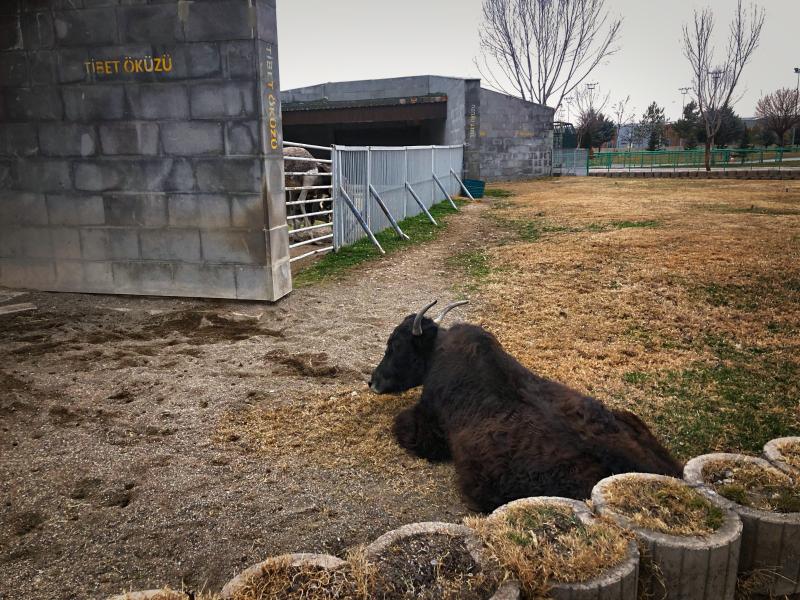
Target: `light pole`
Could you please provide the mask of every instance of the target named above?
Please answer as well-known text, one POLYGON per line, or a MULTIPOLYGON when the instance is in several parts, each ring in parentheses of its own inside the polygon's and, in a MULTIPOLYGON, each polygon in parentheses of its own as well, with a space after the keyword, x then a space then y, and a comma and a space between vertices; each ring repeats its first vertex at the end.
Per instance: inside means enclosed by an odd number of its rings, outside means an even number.
MULTIPOLYGON (((797 76, 796 97, 796 101, 800 103, 800 67, 795 67, 794 72, 797 76)), ((797 125, 795 125, 792 130, 792 146, 796 145, 796 137, 797 125)), ((796 105, 795 109, 796 111, 800 108, 796 105)))
POLYGON ((688 93, 691 89, 691 87, 683 87, 679 88, 680 93, 681 91, 682 97, 682 107, 681 118, 683 118, 683 113, 685 109, 686 104, 685 102, 685 98, 688 93))
POLYGON ((570 97, 563 98, 567 105, 567 122, 570 123, 570 108, 575 98, 570 96, 570 97))

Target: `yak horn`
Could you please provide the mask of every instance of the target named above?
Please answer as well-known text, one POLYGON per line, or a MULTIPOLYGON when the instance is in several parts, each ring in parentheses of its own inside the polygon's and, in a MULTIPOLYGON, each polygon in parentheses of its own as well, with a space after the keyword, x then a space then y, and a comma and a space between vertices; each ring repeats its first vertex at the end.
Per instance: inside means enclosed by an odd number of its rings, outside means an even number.
POLYGON ((418 312, 413 323, 412 332, 412 336, 418 336, 422 335, 422 319, 426 312, 433 306, 438 302, 435 300, 423 308, 420 312, 418 312))
POLYGON ((468 299, 460 301, 454 302, 446 306, 438 316, 434 318, 434 321, 437 325, 441 323, 447 314, 453 309, 459 306, 464 305, 469 303, 468 299))

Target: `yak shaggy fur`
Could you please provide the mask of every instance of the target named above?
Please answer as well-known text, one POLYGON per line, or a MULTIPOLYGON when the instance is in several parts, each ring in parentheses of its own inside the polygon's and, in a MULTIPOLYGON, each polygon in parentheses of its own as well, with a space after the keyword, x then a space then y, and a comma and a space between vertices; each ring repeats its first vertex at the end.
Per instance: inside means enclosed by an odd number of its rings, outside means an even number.
POLYGON ((531 372, 505 352, 494 336, 480 327, 462 323, 445 330, 426 317, 422 321, 422 335, 412 335, 413 314, 408 316, 390 336, 385 356, 373 374, 371 388, 379 393, 396 392, 424 385, 420 402, 396 416, 393 432, 400 445, 414 455, 433 461, 453 460, 461 493, 472 507, 485 513, 516 498, 544 495, 587 499, 595 483, 606 476, 627 472, 649 472, 680 477, 682 468, 639 418, 628 411, 609 410, 599 401, 531 372))

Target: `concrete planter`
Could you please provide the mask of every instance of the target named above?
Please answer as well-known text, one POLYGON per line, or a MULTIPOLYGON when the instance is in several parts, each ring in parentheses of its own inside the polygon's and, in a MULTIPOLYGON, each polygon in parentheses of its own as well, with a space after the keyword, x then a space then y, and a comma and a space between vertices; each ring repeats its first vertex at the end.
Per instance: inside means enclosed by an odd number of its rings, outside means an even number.
POLYGON ((706 482, 703 471, 708 463, 719 460, 727 460, 758 465, 766 469, 775 469, 768 461, 755 457, 737 454, 714 453, 700 456, 689 461, 684 468, 684 479, 695 486, 719 506, 737 512, 743 524, 742 549, 738 569, 740 573, 759 573, 753 580, 753 592, 776 595, 800 593, 800 513, 777 513, 760 510, 740 505, 721 496, 706 482))
POLYGON ((720 529, 708 536, 681 536, 665 534, 640 527, 627 517, 614 511, 608 504, 608 487, 620 479, 633 477, 645 481, 683 482, 677 479, 660 475, 631 473, 605 478, 596 484, 592 492, 592 502, 597 513, 610 518, 621 526, 634 532, 648 559, 660 573, 660 577, 642 581, 651 597, 672 600, 730 600, 734 598, 736 583, 736 567, 738 563, 742 531, 742 523, 734 512, 728 511, 724 523, 720 529))
POLYGON ((800 443, 800 435, 793 437, 786 437, 773 439, 766 444, 763 449, 763 454, 767 460, 779 469, 792 476, 796 477, 800 477, 800 469, 792 466, 786 461, 782 449, 783 446, 789 443, 800 443))
POLYGON ((172 590, 166 591, 162 589, 150 590, 125 593, 111 597, 109 600, 189 600, 190 596, 183 592, 172 590))
MULTIPOLYGON (((550 582, 549 596, 554 600, 595 600, 599 598, 606 600, 636 600, 639 565, 639 553, 635 541, 630 541, 627 556, 623 562, 610 568, 603 574, 591 580, 580 583, 568 583, 550 582)), ((584 524, 590 525, 596 518, 583 502, 559 497, 533 497, 513 501, 496 509, 489 517, 490 520, 503 518, 510 509, 534 506, 549 505, 565 506, 571 509, 584 524)))
POLYGON ((336 557, 324 554, 295 553, 272 557, 260 563, 253 565, 229 581, 223 588, 221 594, 221 600, 229 600, 250 580, 259 576, 262 572, 263 568, 275 562, 288 559, 291 566, 299 566, 303 565, 319 567, 327 569, 336 569, 346 565, 344 561, 336 557))
MULTIPOLYGON (((424 522, 406 525, 382 535, 365 549, 365 555, 368 562, 376 563, 379 556, 390 546, 404 539, 427 534, 443 534, 463 539, 468 550, 476 564, 485 569, 488 565, 481 542, 472 530, 464 526, 450 523, 434 522, 424 522)), ((510 581, 502 583, 490 600, 516 600, 520 598, 520 590, 517 582, 510 581)))

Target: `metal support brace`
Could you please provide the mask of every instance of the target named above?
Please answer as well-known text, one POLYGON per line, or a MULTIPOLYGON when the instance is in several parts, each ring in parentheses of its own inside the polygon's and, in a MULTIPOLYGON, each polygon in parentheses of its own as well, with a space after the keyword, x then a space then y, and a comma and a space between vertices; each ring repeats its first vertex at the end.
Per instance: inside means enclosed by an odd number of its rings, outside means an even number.
POLYGON ((454 170, 451 167, 450 172, 456 179, 469 198, 474 201, 475 200, 474 198, 466 187, 463 182, 454 170))
POLYGON ((339 188, 346 203, 358 221, 362 228, 376 247, 377 247, 381 254, 385 254, 384 250, 369 228, 363 217, 357 209, 342 185, 340 184, 339 188))
POLYGON ((446 196, 452 207, 457 211, 459 211, 448 192, 444 186, 435 173, 432 174, 434 180, 440 189, 446 196))
POLYGON ((369 185, 369 190, 388 219, 396 232, 401 239, 409 240, 410 239, 401 229, 376 190, 371 183, 369 185))
POLYGON ((406 181, 405 186, 412 195, 415 200, 422 210, 433 224, 438 226, 438 224, 434 218, 430 213, 414 190, 412 186, 406 181))

